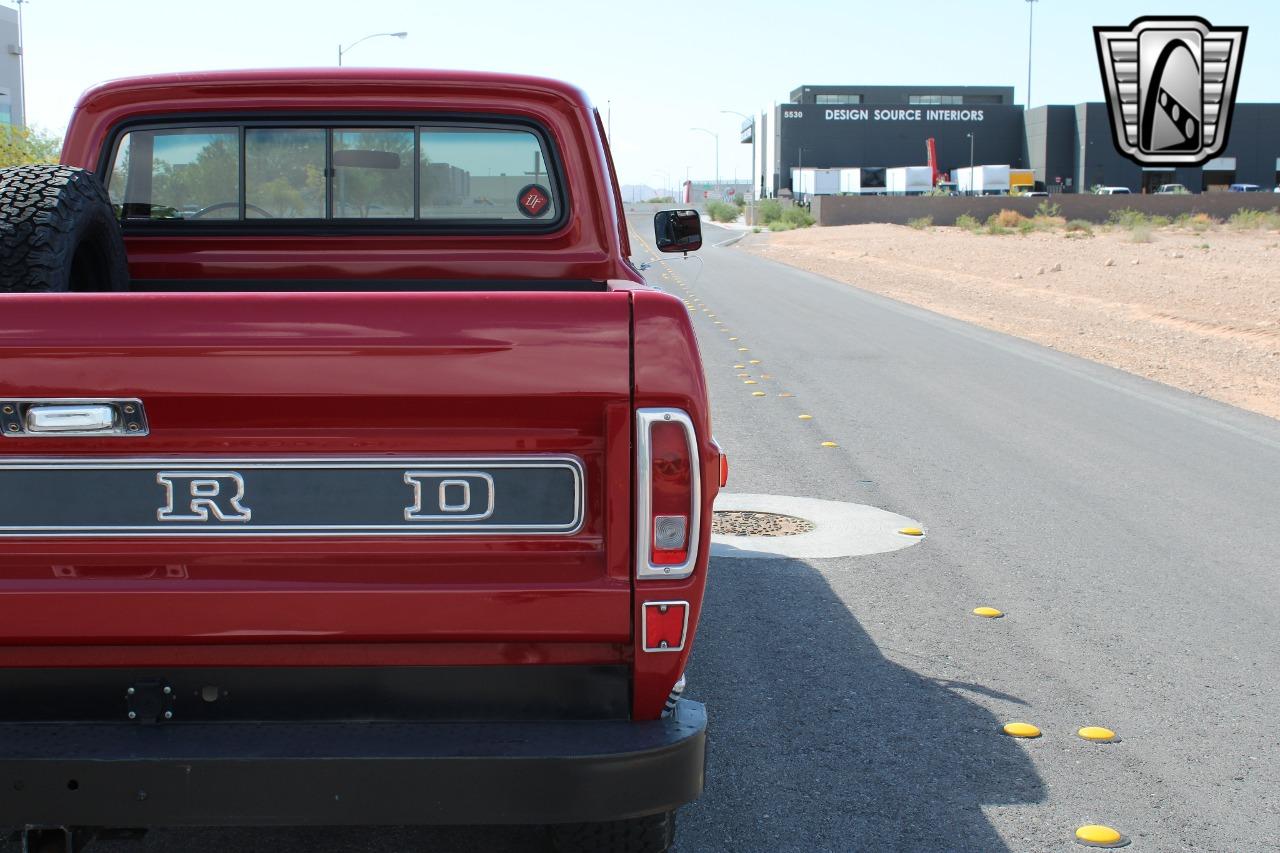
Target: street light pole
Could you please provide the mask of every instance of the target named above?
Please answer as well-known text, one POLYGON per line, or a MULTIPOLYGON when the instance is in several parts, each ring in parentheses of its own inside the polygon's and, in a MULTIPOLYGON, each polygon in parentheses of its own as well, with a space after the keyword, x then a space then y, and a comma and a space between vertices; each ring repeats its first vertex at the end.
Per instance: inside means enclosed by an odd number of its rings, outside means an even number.
MULTIPOLYGON (((24 129, 27 127, 26 114, 25 85, 25 63, 23 33, 23 5, 30 0, 16 0, 18 16, 18 27, 16 51, 19 57, 19 100, 21 104, 21 125, 24 129)), ((9 116, 11 121, 13 117, 9 116)))
POLYGON ((343 64, 343 55, 365 40, 377 37, 394 37, 402 40, 407 37, 408 32, 394 32, 376 33, 364 36, 344 48, 340 43, 338 46, 338 65, 340 68, 343 64))
POLYGON ((974 169, 974 133, 970 132, 967 135, 970 140, 970 174, 969 172, 970 186, 969 195, 974 195, 975 180, 974 169))
POLYGON ((1033 22, 1034 4, 1039 0, 1026 0, 1029 11, 1028 38, 1027 84, 1026 109, 1029 110, 1032 103, 1031 99, 1032 47, 1033 22))
POLYGON ((695 127, 690 130, 693 130, 704 132, 712 136, 715 146, 715 171, 716 193, 721 194, 721 187, 719 161, 719 153, 718 134, 705 128, 695 127))
POLYGON ((751 128, 751 155, 752 159, 751 176, 752 186, 748 209, 748 224, 755 225, 754 218, 755 200, 758 184, 755 177, 756 163, 756 124, 754 116, 750 116, 733 110, 721 110, 721 112, 740 116, 750 122, 751 128))

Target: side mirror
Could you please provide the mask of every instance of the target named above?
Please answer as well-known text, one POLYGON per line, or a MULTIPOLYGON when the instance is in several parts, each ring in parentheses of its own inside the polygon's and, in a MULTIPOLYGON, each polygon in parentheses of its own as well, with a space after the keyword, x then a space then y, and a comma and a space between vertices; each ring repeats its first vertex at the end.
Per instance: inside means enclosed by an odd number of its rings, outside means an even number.
POLYGON ((696 251, 701 247, 702 243, 700 216, 695 209, 658 211, 654 219, 657 248, 662 252, 670 253, 696 251))

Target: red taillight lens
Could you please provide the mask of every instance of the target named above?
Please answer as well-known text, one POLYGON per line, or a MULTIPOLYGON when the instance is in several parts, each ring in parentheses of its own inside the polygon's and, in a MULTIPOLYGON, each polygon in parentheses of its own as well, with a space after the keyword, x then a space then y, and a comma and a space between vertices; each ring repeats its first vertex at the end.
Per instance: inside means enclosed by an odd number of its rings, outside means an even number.
POLYGON ((688 555, 688 535, 689 517, 692 498, 692 476, 688 442, 683 428, 678 423, 658 422, 651 427, 652 496, 651 501, 653 548, 651 561, 656 565, 672 565, 686 562, 688 555))
POLYGON ((683 601, 670 601, 666 602, 646 602, 643 606, 643 650, 648 651, 679 651, 684 648, 688 619, 688 603, 683 601))

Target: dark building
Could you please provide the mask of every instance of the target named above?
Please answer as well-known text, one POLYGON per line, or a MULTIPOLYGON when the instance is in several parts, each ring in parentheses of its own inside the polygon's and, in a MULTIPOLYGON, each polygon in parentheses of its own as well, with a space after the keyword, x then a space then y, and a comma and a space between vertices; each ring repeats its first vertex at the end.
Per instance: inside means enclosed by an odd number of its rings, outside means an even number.
MULTIPOLYGON (((1124 186, 1135 192, 1151 192, 1162 183, 1181 183, 1194 192, 1224 190, 1232 183, 1254 183, 1268 190, 1280 182, 1280 104, 1239 104, 1235 106, 1227 145, 1221 156, 1201 167, 1168 169, 1141 167, 1121 155, 1114 146, 1105 103, 1039 106, 1028 111, 1013 102, 1013 87, 973 86, 846 86, 804 85, 791 91, 791 101, 760 117, 756 127, 759 191, 767 197, 792 188, 792 168, 853 168, 876 169, 927 164, 926 139, 935 138, 939 169, 945 173, 973 162, 1034 170, 1037 183, 1049 191, 1080 192, 1096 185, 1124 186)), ((750 141, 750 130, 745 127, 743 141, 750 141)))

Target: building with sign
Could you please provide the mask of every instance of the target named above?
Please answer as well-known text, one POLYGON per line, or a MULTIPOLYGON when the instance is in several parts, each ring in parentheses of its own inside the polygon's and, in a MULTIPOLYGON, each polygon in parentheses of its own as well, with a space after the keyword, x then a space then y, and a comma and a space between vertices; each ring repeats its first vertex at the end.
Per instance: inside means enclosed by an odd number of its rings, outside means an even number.
POLYGON ((867 178, 894 168, 927 164, 926 140, 935 139, 938 169, 943 173, 971 165, 997 164, 1034 171, 1037 188, 1075 193, 1095 185, 1126 186, 1135 192, 1152 191, 1163 183, 1181 183, 1194 192, 1226 189, 1231 183, 1252 183, 1269 190, 1280 182, 1280 104, 1237 104, 1224 154, 1200 167, 1169 169, 1144 168, 1123 157, 1114 145, 1105 104, 1049 105, 1028 110, 1013 101, 1013 87, 969 86, 804 86, 792 90, 789 101, 743 125, 742 142, 756 141, 755 179, 763 197, 814 191, 808 177, 797 187, 795 170, 862 170, 859 193, 890 192, 887 187, 867 178))
POLYGON ((0 6, 0 124, 25 125, 25 119, 21 75, 21 55, 18 10, 5 6, 0 6))

